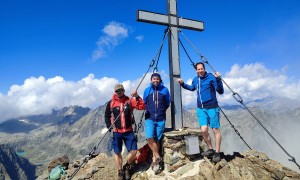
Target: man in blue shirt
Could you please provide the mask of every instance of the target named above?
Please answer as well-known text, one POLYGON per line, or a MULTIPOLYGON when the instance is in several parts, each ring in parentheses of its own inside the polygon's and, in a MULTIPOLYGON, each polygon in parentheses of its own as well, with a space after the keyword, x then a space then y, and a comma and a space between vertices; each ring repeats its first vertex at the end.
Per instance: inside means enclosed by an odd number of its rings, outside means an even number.
POLYGON ((202 62, 198 62, 195 66, 196 71, 197 75, 193 80, 191 85, 186 84, 182 79, 178 79, 178 81, 183 88, 192 91, 197 91, 197 115, 203 137, 208 147, 207 151, 202 153, 203 157, 204 156, 212 157, 212 161, 216 163, 220 161, 221 159, 220 153, 221 139, 219 112, 220 110, 216 96, 216 91, 220 94, 224 93, 223 85, 219 74, 217 71, 214 75, 205 71, 205 66, 202 62), (211 142, 211 138, 208 132, 208 126, 211 127, 215 137, 215 146, 216 150, 214 150, 211 142))
POLYGON ((169 91, 163 84, 161 77, 158 73, 153 73, 151 76, 151 83, 149 87, 145 89, 143 98, 146 105, 145 124, 145 132, 147 141, 149 146, 152 151, 153 155, 153 161, 151 167, 155 174, 159 174, 163 169, 164 164, 161 156, 159 153, 160 143, 159 143, 162 137, 165 127, 166 115, 166 111, 170 104, 170 96, 169 91))

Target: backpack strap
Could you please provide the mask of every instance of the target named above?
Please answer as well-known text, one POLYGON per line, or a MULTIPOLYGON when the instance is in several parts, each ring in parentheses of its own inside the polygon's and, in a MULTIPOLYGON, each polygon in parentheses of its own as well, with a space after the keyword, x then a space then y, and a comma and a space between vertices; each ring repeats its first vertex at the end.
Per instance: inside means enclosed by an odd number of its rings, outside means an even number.
POLYGON ((113 111, 113 107, 115 103, 115 101, 113 98, 110 103, 110 108, 111 116, 110 120, 111 120, 112 129, 116 128, 114 122, 115 119, 113 111))

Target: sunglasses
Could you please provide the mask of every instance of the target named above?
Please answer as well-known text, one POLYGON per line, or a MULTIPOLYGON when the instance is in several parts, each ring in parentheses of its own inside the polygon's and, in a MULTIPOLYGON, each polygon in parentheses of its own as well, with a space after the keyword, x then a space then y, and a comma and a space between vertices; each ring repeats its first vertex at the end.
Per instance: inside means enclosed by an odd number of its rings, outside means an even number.
POLYGON ((118 93, 124 92, 124 89, 119 89, 114 92, 118 93))

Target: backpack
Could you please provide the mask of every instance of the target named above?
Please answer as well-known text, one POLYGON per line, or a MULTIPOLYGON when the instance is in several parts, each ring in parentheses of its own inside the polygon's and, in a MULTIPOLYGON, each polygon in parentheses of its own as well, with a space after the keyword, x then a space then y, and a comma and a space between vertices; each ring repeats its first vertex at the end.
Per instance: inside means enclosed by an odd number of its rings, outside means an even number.
POLYGON ((66 173, 62 166, 60 165, 57 166, 51 170, 50 174, 48 176, 48 180, 58 180, 60 179, 62 174, 66 174, 66 173))
MULTIPOLYGON (((110 102, 110 106, 111 116, 111 121, 112 123, 115 119, 114 120, 114 115, 112 110, 115 103, 116 102, 112 99, 110 102)), ((133 125, 134 123, 136 125, 134 114, 130 111, 131 115, 131 119, 133 125)), ((128 104, 128 107, 129 109, 132 108, 130 104, 130 101, 132 100, 128 99, 125 103, 125 105, 128 104)))
POLYGON ((147 162, 151 153, 151 150, 148 144, 145 144, 142 148, 138 149, 138 153, 136 157, 135 158, 135 163, 138 164, 139 164, 147 162))

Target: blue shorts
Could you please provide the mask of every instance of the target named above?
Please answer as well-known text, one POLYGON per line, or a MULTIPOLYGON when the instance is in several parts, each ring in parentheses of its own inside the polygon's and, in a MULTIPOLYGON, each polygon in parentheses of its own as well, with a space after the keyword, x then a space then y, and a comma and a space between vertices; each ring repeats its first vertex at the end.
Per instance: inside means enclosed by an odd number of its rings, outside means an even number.
POLYGON ((220 109, 219 107, 215 108, 212 108, 208 109, 202 108, 204 109, 198 108, 197 109, 197 115, 200 126, 210 126, 211 128, 215 128, 219 129, 220 127, 219 115, 220 109))
POLYGON ((122 150, 122 146, 124 141, 127 151, 128 149, 128 152, 132 150, 137 150, 137 141, 133 132, 127 132, 123 133, 113 132, 113 138, 112 145, 115 153, 117 154, 121 152, 122 150))
POLYGON ((155 121, 154 121, 150 119, 146 119, 145 122, 145 131, 146 139, 153 138, 157 141, 159 141, 161 139, 164 132, 165 126, 165 120, 155 121))

